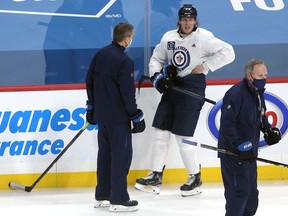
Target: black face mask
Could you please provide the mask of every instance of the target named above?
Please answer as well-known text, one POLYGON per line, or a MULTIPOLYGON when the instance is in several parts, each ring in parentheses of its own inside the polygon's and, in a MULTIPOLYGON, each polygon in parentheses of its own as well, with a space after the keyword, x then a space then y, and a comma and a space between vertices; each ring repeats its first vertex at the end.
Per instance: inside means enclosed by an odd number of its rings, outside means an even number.
POLYGON ((266 84, 266 79, 257 79, 253 78, 253 82, 252 83, 257 89, 262 90, 263 90, 266 84))

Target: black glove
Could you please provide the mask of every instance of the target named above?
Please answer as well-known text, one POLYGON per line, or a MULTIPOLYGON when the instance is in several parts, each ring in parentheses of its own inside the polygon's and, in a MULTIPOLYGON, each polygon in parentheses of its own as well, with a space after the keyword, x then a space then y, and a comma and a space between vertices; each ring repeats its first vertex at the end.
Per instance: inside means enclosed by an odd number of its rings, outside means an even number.
POLYGON ((161 94, 163 93, 167 93, 171 88, 172 84, 171 80, 167 77, 161 72, 156 72, 150 79, 153 85, 161 94))
POLYGON ((161 69, 161 73, 163 71, 164 74, 166 74, 166 76, 172 80, 174 80, 177 76, 177 68, 173 65, 169 65, 169 64, 165 66, 165 67, 161 69))
POLYGON ((141 111, 143 110, 137 109, 137 114, 131 117, 130 119, 132 120, 133 126, 132 133, 140 133, 144 131, 146 126, 145 124, 144 117, 144 113, 141 111))
POLYGON ((234 144, 234 153, 238 154, 239 156, 239 161, 242 162, 247 161, 251 162, 255 160, 256 158, 253 151, 253 146, 251 142, 249 141, 245 141, 245 142, 238 143, 240 142, 234 144))
POLYGON ((88 123, 92 125, 96 125, 97 124, 94 120, 93 115, 94 117, 93 112, 93 106, 87 99, 86 104, 86 119, 88 123))
POLYGON ((281 133, 279 129, 275 127, 270 127, 272 128, 266 129, 266 131, 264 133, 264 138, 267 144, 269 145, 273 145, 277 143, 281 140, 282 137, 281 133))

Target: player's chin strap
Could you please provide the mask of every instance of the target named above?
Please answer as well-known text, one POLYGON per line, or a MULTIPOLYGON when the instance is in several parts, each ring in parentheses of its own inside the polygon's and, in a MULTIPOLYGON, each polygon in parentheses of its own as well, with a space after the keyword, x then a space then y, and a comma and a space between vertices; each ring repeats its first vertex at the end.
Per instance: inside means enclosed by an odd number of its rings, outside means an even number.
MULTIPOLYGON (((182 88, 171 85, 173 86, 170 88, 181 93, 194 97, 198 99, 203 100, 206 102, 210 103, 214 105, 216 104, 216 102, 210 99, 204 97, 195 93, 182 88)), ((140 89, 144 81, 148 80, 151 81, 149 76, 143 75, 142 75, 138 83, 138 94, 140 94, 140 89)))
MULTIPOLYGON (((184 143, 190 145, 198 146, 198 145, 203 148, 216 151, 221 153, 231 155, 239 157, 238 156, 236 153, 212 146, 205 144, 203 144, 188 140, 189 139, 182 139, 182 143, 184 143)), ((278 162, 270 160, 257 157, 256 160, 262 162, 272 164, 277 166, 281 166, 287 168, 288 168, 288 164, 285 164, 278 162)))

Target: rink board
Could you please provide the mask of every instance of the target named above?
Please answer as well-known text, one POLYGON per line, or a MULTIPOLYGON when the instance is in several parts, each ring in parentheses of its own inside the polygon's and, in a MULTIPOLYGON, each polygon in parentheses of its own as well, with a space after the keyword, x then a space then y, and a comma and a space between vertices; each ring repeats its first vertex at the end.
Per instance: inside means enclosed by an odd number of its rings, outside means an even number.
MULTIPOLYGON (((0 92, 0 100, 5 102, 0 105, 0 130, 1 134, 0 143, 0 189, 7 188, 8 181, 17 181, 28 185, 32 184, 57 156, 85 124, 85 110, 86 92, 83 88, 79 90, 0 92)), ((51 169, 45 178, 39 183, 39 187, 63 187, 90 186, 95 184, 96 180, 95 176, 97 151, 97 126, 89 126, 61 158, 51 169)), ((141 177, 146 174, 149 169, 153 142, 153 135, 152 120, 160 98, 160 94, 152 88, 142 88, 141 95, 137 94, 137 104, 144 111, 147 127, 144 133, 133 135, 133 143, 134 153, 128 180, 130 184, 134 183, 136 178, 141 177)), ((287 133, 287 107, 288 97, 286 93, 288 89, 287 83, 267 84, 266 94, 267 98, 266 102, 269 121, 281 129, 283 137, 280 143, 272 147, 260 149, 259 157, 265 158, 287 164, 288 160, 287 133)), ((217 102, 215 106, 206 102, 203 107, 195 135, 195 141, 213 146, 217 146, 217 132, 219 125, 221 99, 231 85, 207 86, 206 97, 217 102)), ((176 142, 173 136, 170 141, 171 145, 167 160, 164 182, 176 183, 186 181, 187 174, 184 168, 176 142)), ((219 160, 215 151, 199 148, 199 155, 204 181, 221 181, 219 160)), ((280 180, 287 179, 287 169, 259 162, 259 178, 280 180)), ((261 143, 265 144, 262 136, 261 143)))

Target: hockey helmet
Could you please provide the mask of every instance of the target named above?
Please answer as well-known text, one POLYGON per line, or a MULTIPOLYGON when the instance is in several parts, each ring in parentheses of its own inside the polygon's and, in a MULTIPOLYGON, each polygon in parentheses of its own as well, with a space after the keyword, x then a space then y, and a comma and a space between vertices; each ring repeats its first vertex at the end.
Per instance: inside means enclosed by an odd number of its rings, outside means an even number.
POLYGON ((178 13, 179 20, 182 20, 180 19, 184 17, 189 18, 195 18, 196 20, 197 15, 197 11, 195 7, 191 4, 184 4, 180 9, 178 13))

